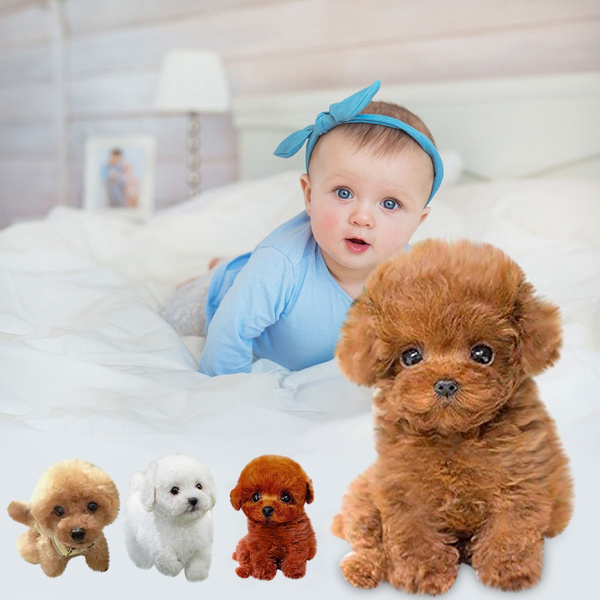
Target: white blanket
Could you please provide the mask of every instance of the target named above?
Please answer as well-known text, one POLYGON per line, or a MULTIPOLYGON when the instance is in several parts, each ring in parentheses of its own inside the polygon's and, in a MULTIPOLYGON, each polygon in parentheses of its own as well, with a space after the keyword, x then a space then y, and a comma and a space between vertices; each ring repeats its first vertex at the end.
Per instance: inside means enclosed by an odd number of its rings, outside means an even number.
MULTIPOLYGON (((349 482, 374 459, 369 390, 356 387, 342 377, 333 361, 292 374, 268 361, 257 361, 253 373, 209 378, 195 371, 202 339, 181 339, 156 313, 178 282, 205 271, 208 258, 246 252, 275 226, 303 209, 297 174, 287 173, 264 180, 231 185, 162 213, 144 225, 64 208, 54 210, 45 220, 14 226, 0 233, 0 505, 28 499, 39 476, 50 464, 68 458, 82 458, 98 464, 113 477, 125 501, 130 474, 167 452, 185 452, 201 458, 211 468, 219 493, 215 510, 214 561, 208 581, 194 584, 136 568, 126 555, 120 518, 106 530, 112 562, 107 574, 90 572, 82 559, 72 560, 63 576, 53 581, 18 556, 14 541, 25 528, 4 516, 1 539, 2 589, 19 598, 66 598, 83 594, 88 599, 135 596, 153 598, 205 594, 209 597, 316 598, 396 598, 401 594, 386 584, 370 593, 355 591, 340 575, 338 563, 350 548, 328 530, 349 482), (306 508, 317 534, 318 552, 301 581, 287 580, 280 572, 272 582, 238 579, 231 554, 246 528, 245 517, 231 508, 228 497, 242 468, 254 457, 267 453, 284 454, 297 460, 314 480, 315 502, 306 508)), ((562 536, 547 542, 543 580, 521 598, 588 598, 596 586, 600 442, 600 242, 598 237, 600 185, 589 180, 545 180, 466 185, 443 188, 435 199, 432 214, 415 237, 471 238, 491 242, 503 248, 521 265, 538 291, 561 307, 565 336, 562 358, 555 367, 538 378, 541 393, 557 423, 572 465, 576 488, 576 508, 572 524, 562 536)), ((447 598, 493 598, 499 594, 484 587, 465 565, 447 598)))

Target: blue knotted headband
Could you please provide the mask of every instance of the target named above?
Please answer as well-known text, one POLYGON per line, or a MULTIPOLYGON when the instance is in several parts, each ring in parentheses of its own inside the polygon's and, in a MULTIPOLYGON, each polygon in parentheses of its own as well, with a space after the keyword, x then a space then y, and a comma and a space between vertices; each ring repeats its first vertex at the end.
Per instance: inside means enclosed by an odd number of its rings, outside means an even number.
POLYGON ((319 138, 340 124, 355 123, 364 123, 384 126, 404 131, 417 142, 432 160, 434 171, 434 180, 431 193, 427 203, 428 205, 441 184, 444 172, 442 160, 433 142, 424 134, 402 121, 385 115, 375 114, 359 114, 368 105, 381 86, 379 79, 370 86, 352 95, 340 102, 331 105, 328 112, 321 112, 317 117, 315 123, 291 134, 282 141, 274 152, 275 155, 284 158, 289 158, 298 152, 306 141, 306 169, 307 173, 311 154, 319 138))

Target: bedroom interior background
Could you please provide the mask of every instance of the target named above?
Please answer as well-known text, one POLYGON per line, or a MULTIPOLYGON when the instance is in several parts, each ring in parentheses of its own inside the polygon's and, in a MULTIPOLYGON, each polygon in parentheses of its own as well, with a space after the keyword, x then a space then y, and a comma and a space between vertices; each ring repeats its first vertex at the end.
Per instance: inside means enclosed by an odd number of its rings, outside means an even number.
MULTIPOLYGON (((149 134, 158 136, 156 205, 159 209, 187 198, 186 116, 160 115, 154 106, 162 57, 173 48, 210 48, 221 53, 234 97, 268 93, 368 85, 376 72, 388 85, 477 78, 516 77, 594 71, 600 68, 597 40, 600 36, 600 6, 592 0, 530 0, 526 2, 508 0, 500 6, 491 0, 429 0, 406 3, 378 0, 376 12, 356 0, 156 0, 150 3, 143 0, 104 0, 101 12, 93 0, 0 0, 0 228, 17 221, 43 217, 54 205, 80 206, 83 192, 83 147, 89 135, 149 134)), ((203 144, 201 179, 205 190, 239 178, 236 134, 230 113, 202 117, 203 144)))

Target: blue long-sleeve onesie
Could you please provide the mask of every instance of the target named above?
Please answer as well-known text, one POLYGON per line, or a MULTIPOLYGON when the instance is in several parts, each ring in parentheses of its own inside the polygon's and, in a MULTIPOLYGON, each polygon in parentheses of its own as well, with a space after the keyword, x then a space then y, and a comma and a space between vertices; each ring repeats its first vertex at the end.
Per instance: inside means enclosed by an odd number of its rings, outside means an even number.
POLYGON ((206 343, 200 362, 200 371, 212 376, 217 375, 250 371, 253 358, 269 359, 291 370, 298 370, 332 359, 341 328, 352 299, 336 282, 328 270, 311 230, 309 215, 304 211, 277 228, 260 243, 252 253, 245 254, 217 268, 209 287, 206 308, 206 343))

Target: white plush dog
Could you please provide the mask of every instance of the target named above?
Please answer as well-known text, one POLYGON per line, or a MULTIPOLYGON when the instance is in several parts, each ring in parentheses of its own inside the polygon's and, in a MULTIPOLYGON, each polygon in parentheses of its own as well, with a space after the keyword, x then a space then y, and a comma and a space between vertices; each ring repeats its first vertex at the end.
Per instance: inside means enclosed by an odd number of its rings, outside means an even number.
POLYGON ((125 541, 130 558, 139 568, 148 569, 155 565, 158 571, 166 575, 175 576, 184 568, 187 580, 198 581, 207 579, 211 562, 213 531, 211 510, 215 503, 215 486, 209 470, 204 464, 195 458, 181 454, 171 454, 153 461, 145 472, 135 472, 130 479, 130 492, 125 508, 125 541))

